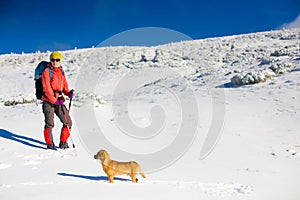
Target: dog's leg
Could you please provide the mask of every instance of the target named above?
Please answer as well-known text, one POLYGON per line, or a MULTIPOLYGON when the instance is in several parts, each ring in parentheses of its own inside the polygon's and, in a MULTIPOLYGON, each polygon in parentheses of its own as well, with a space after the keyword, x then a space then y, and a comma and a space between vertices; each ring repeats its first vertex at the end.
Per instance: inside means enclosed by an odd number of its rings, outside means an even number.
POLYGON ((132 173, 131 175, 130 173, 130 176, 132 180, 133 183, 137 183, 138 179, 136 178, 136 174, 132 173))
POLYGON ((108 176, 110 184, 111 183, 113 183, 114 178, 111 174, 110 176, 108 176))

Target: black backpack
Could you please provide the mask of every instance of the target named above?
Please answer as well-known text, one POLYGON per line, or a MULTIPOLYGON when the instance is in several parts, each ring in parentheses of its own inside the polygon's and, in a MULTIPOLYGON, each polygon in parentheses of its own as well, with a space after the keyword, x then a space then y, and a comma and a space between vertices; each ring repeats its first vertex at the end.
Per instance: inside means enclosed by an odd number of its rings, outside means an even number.
MULTIPOLYGON (((43 72, 46 68, 48 68, 50 76, 50 80, 52 80, 52 70, 50 66, 49 68, 49 62, 45 61, 41 61, 37 66, 35 69, 34 73, 34 77, 36 92, 35 91, 36 97, 37 99, 42 100, 42 96, 44 95, 43 87, 41 79, 41 76, 43 72)), ((62 68, 62 73, 64 76, 64 71, 62 68)))

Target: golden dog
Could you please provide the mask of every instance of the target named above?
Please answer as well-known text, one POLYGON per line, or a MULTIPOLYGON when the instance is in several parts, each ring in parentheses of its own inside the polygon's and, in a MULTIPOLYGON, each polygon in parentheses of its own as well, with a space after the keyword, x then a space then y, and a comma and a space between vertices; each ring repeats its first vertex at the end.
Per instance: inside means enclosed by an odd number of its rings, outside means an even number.
POLYGON ((142 171, 140 166, 137 162, 133 161, 125 162, 120 162, 112 160, 111 160, 109 155, 106 150, 99 150, 95 156, 94 154, 94 158, 100 160, 104 171, 107 175, 110 183, 113 183, 114 176, 126 174, 129 175, 134 183, 138 182, 138 179, 136 178, 137 174, 140 174, 143 178, 147 178, 146 177, 142 171))

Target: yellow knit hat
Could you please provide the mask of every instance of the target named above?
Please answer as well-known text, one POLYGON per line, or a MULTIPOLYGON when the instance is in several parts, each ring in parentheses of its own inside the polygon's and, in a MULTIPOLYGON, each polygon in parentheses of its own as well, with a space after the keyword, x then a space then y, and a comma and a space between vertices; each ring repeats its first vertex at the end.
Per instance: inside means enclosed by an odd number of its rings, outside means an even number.
POLYGON ((61 53, 60 53, 56 51, 55 51, 53 52, 52 52, 50 56, 50 60, 53 58, 59 58, 62 62, 62 57, 61 53))

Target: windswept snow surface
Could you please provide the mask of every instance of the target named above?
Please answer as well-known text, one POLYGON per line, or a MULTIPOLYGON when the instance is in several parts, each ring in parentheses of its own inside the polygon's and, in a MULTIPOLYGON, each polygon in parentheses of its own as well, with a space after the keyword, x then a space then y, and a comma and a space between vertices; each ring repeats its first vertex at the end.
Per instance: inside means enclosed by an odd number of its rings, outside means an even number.
MULTIPOLYGON (((35 101, 33 77, 33 70, 40 61, 48 59, 50 52, 40 52, 29 54, 14 54, 0 55, 0 113, 0 199, 121 199, 213 199, 298 200, 300 196, 300 70, 300 28, 175 43, 152 47, 108 47, 63 51, 63 65, 71 88, 77 92, 70 111, 73 120, 72 139, 77 148, 57 152, 45 149, 43 134, 43 116, 40 102, 35 101), (120 161, 137 160, 148 178, 144 179, 140 176, 137 184, 131 184, 129 176, 117 176, 113 184, 109 183, 99 161, 94 160, 93 155, 101 148, 107 149, 113 159, 120 161)), ((54 141, 59 144, 60 123, 56 118, 54 132, 54 141)))

